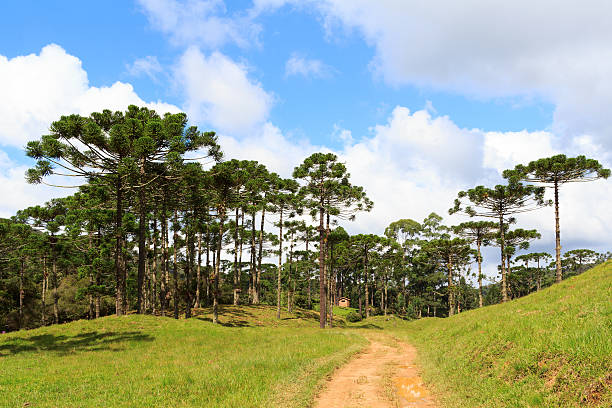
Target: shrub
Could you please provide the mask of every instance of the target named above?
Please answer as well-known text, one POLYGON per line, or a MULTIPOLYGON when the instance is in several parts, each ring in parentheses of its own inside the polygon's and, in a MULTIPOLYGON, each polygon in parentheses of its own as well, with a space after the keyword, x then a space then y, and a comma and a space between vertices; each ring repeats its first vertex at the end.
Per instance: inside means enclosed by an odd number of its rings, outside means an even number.
POLYGON ((346 320, 350 322, 358 322, 362 320, 362 316, 358 313, 354 312, 349 312, 346 316, 346 320))

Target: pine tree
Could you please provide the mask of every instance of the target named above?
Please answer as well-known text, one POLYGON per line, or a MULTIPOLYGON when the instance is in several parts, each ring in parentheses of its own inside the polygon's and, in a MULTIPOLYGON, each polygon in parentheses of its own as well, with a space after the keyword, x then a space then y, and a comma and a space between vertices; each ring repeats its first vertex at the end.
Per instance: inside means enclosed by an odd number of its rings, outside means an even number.
POLYGON ((505 170, 503 173, 504 178, 515 181, 520 180, 544 184, 548 187, 553 188, 554 194, 555 222, 556 276, 557 283, 562 281, 561 254, 560 231, 559 208, 559 189, 562 184, 573 182, 582 182, 593 181, 602 178, 607 179, 610 175, 610 170, 604 168, 596 159, 588 159, 584 156, 578 156, 574 158, 569 158, 562 154, 546 158, 544 158, 531 162, 527 165, 518 165, 512 170, 505 170))

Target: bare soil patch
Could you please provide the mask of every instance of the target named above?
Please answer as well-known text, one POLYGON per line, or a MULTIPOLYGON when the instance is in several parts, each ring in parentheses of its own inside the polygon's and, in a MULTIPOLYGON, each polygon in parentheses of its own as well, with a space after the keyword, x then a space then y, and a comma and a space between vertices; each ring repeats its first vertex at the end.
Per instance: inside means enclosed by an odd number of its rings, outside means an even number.
POLYGON ((437 407, 435 401, 421 380, 415 365, 416 350, 410 345, 381 334, 366 334, 371 344, 363 353, 357 355, 344 366, 336 371, 315 400, 315 408, 355 408, 359 407, 380 408, 437 407))

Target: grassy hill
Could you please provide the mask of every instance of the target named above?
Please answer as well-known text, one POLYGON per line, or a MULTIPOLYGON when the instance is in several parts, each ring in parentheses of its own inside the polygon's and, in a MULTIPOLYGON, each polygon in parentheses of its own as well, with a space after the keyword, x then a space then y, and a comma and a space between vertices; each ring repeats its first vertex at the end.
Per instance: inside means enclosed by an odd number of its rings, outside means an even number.
POLYGON ((508 303, 465 312, 448 319, 427 318, 407 324, 378 317, 367 320, 371 324, 377 324, 414 344, 419 351, 425 378, 441 396, 441 400, 449 407, 537 407, 612 406, 612 261, 539 292, 508 303))
POLYGON ((221 307, 220 325, 211 324, 209 309, 200 309, 196 317, 186 320, 147 316, 106 317, 95 321, 80 321, 28 331, 0 335, 0 406, 56 407, 61 406, 98 407, 198 406, 221 407, 308 407, 321 379, 367 344, 360 329, 382 330, 417 346, 424 377, 445 407, 533 407, 612 406, 612 263, 607 263, 538 293, 504 304, 466 312, 448 319, 429 318, 411 322, 392 317, 377 316, 354 324, 344 322, 345 310, 335 310, 337 329, 319 330, 316 312, 299 310, 292 314, 284 313, 281 321, 275 319, 275 308, 264 306, 221 307))
POLYGON ((22 332, 0 335, 0 406, 13 407, 29 406, 36 407, 78 406, 83 407, 146 407, 155 406, 260 407, 269 406, 298 407, 307 405, 321 379, 367 343, 354 331, 318 330, 318 315, 304 311, 293 314, 283 313, 283 320, 277 322, 273 307, 223 307, 220 318, 221 326, 210 323, 206 314, 188 320, 132 315, 123 318, 107 317, 94 321, 81 321, 22 332))

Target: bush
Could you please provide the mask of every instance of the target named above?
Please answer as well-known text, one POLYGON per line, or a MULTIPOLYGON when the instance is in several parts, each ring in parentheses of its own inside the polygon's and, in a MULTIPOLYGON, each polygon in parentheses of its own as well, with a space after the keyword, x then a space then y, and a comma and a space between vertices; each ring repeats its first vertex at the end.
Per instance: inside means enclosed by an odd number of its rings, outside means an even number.
POLYGON ((346 316, 346 320, 350 322, 358 322, 362 320, 362 318, 361 314, 354 312, 349 312, 346 316))

